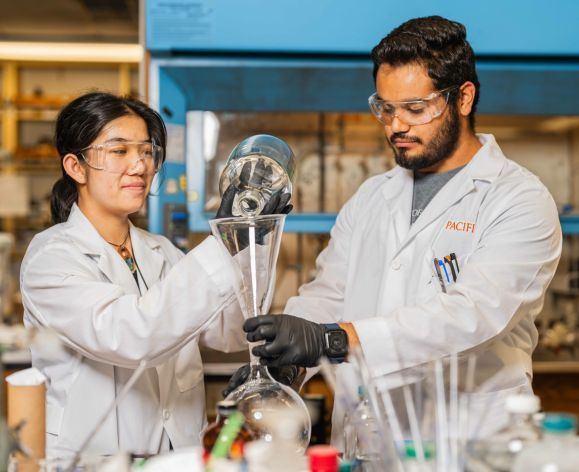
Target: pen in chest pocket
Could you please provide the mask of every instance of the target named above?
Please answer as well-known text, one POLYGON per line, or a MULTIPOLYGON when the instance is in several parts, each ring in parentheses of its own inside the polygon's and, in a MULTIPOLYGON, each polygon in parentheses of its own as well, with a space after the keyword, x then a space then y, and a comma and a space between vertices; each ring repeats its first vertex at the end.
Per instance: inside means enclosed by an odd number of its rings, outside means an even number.
POLYGON ((450 268, 452 276, 453 281, 456 282, 457 277, 457 273, 455 270, 452 259, 451 255, 447 255, 449 256, 444 256, 444 260, 446 264, 447 263, 450 268))
POLYGON ((447 284, 456 283, 460 270, 455 253, 451 253, 445 256, 441 260, 435 257, 433 261, 438 279, 443 293, 446 293, 447 284))
POLYGON ((443 293, 446 293, 446 288, 439 262, 441 262, 436 258, 434 258, 433 261, 438 280, 441 287, 443 293))

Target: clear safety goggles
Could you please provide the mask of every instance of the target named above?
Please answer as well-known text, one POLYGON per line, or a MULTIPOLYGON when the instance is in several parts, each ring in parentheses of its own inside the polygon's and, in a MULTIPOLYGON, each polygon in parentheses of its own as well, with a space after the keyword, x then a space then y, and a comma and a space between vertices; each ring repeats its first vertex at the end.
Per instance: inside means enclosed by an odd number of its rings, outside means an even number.
POLYGON ((140 161, 144 165, 146 173, 155 173, 159 171, 163 162, 163 151, 162 147, 150 142, 116 141, 113 141, 102 144, 98 144, 90 146, 81 150, 80 154, 87 164, 92 168, 113 173, 124 173, 136 168, 140 161))
POLYGON ((459 86, 452 86, 447 88, 434 92, 423 98, 410 100, 396 101, 387 101, 380 99, 376 93, 372 94, 368 100, 370 109, 377 119, 385 125, 391 125, 392 121, 396 117, 407 125, 420 125, 429 123, 442 114, 448 102, 450 92, 459 86))

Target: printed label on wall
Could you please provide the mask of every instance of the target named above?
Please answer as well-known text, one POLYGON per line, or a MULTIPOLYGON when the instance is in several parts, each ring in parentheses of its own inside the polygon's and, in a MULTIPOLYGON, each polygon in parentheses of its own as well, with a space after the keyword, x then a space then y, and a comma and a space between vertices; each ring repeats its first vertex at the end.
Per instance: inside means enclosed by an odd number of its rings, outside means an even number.
POLYGON ((213 40, 214 0, 148 0, 152 3, 148 9, 148 44, 153 45, 157 48, 165 46, 170 47, 174 45, 190 44, 196 46, 210 44, 213 40))

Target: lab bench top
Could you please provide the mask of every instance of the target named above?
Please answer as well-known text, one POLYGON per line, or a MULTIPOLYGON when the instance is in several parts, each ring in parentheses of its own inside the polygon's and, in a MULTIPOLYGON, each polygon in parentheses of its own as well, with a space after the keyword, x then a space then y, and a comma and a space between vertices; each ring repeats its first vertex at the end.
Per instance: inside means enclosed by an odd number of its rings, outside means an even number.
MULTIPOLYGON (((240 367, 245 364, 242 362, 208 362, 203 364, 205 376, 228 376, 233 374, 240 367)), ((31 355, 29 349, 19 350, 7 351, 1 354, 5 366, 13 368, 25 368, 30 366, 31 362, 31 355)))
MULTIPOLYGON (((533 362, 533 371, 538 374, 561 373, 579 373, 579 360, 574 361, 537 361, 533 362)), ((236 370, 244 364, 243 362, 207 362, 203 364, 205 376, 229 376, 236 372, 236 370)), ((9 351, 2 353, 2 359, 5 365, 9 367, 19 367, 24 368, 29 366, 31 362, 30 350, 21 350, 9 351)))

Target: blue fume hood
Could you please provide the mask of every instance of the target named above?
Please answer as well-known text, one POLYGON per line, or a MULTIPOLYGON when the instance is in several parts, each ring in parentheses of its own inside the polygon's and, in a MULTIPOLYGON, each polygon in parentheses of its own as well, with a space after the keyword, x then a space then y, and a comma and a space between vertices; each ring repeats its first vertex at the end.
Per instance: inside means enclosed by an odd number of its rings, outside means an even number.
MULTIPOLYGON (((373 0, 358 1, 334 0, 265 2, 261 0, 146 0, 146 46, 151 55, 149 70, 149 94, 151 102, 161 113, 183 149, 178 158, 166 164, 167 179, 179 180, 186 173, 186 186, 170 186, 174 191, 150 198, 149 223, 152 232, 165 232, 167 227, 167 203, 176 215, 187 207, 189 231, 208 231, 207 219, 213 216, 204 212, 205 202, 203 144, 190 128, 199 129, 203 111, 252 112, 300 111, 331 112, 366 112, 367 98, 373 90, 369 51, 388 31, 409 18, 439 14, 466 24, 469 39, 475 50, 481 87, 481 97, 478 112, 496 114, 579 115, 579 40, 575 23, 579 13, 579 3, 571 0, 561 0, 556 8, 537 0, 507 2, 491 1, 466 6, 459 0, 449 0, 438 6, 427 0, 414 1, 412 5, 373 0)), ((328 232, 335 218, 332 214, 292 214, 288 218, 285 230, 300 232, 328 232)))

